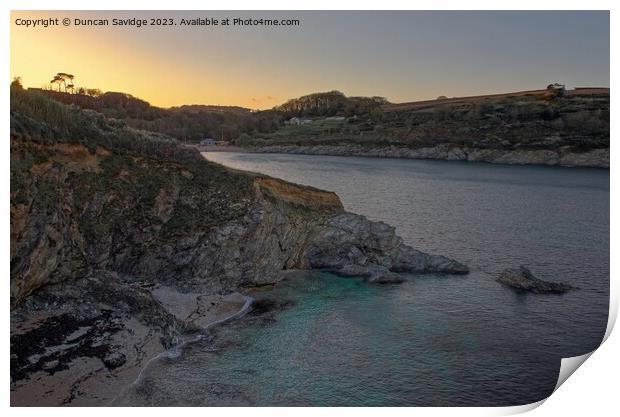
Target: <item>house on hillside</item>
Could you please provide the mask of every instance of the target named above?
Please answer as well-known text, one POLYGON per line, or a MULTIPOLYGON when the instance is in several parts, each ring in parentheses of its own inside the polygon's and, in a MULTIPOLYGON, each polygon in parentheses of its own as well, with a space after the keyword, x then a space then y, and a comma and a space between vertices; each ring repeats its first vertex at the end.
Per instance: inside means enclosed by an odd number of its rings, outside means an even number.
POLYGON ((554 83, 553 84, 549 84, 546 89, 550 91, 559 92, 564 92, 565 90, 565 86, 564 84, 554 83))
POLYGON ((552 98, 558 97, 562 97, 565 93, 565 84, 553 83, 547 86, 546 91, 546 96, 552 98))
POLYGON ((211 138, 206 138, 200 141, 200 145, 214 145, 216 144, 216 140, 211 138))
POLYGON ((293 117, 287 121, 283 122, 287 125, 302 125, 307 124, 312 122, 312 120, 308 118, 305 118, 293 117))

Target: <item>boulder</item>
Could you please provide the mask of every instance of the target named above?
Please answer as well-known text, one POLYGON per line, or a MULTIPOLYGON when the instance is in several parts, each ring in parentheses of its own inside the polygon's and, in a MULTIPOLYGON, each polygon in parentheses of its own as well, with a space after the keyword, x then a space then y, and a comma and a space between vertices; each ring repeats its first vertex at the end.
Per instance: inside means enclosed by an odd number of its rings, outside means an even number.
POLYGON ((460 275, 469 273, 469 268, 465 265, 455 260, 439 255, 428 254, 417 250, 407 245, 401 244, 392 255, 392 263, 390 270, 394 272, 429 273, 439 273, 460 275))
POLYGON ((367 279, 368 282, 379 284, 383 284, 400 283, 405 281, 403 275, 390 271, 386 268, 382 267, 372 271, 370 276, 367 279))
POLYGON ((534 276, 530 270, 523 266, 517 268, 507 269, 501 272, 497 279, 498 282, 512 287, 520 291, 529 292, 539 294, 560 294, 576 288, 568 284, 546 281, 540 279, 534 276))

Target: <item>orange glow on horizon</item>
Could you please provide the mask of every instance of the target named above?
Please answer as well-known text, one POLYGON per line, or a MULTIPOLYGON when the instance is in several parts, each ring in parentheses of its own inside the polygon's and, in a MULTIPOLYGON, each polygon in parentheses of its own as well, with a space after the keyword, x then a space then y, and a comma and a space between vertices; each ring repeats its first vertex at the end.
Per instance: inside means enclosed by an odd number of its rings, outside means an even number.
POLYGON ((127 93, 159 107, 168 107, 192 104, 243 106, 252 109, 269 109, 292 98, 312 93, 337 90, 351 96, 383 96, 394 103, 434 99, 440 96, 457 97, 539 89, 553 82, 560 82, 568 87, 609 86, 609 12, 580 11, 526 12, 483 11, 475 12, 392 11, 388 12, 252 11, 11 11, 10 75, 21 78, 25 87, 45 87, 57 72, 75 74, 74 86, 127 93), (16 19, 66 18, 92 19, 171 18, 175 19, 230 15, 255 18, 298 17, 302 24, 295 28, 253 27, 235 28, 210 28, 180 25, 131 27, 123 26, 62 26, 29 28, 15 24, 16 19), (558 44, 559 37, 567 41, 558 44))
MULTIPOLYGON (((104 33, 105 29, 95 33, 80 29, 78 35, 73 28, 50 28, 38 30, 17 30, 12 24, 11 37, 11 78, 21 77, 24 87, 40 88, 49 86, 49 82, 56 73, 63 72, 75 75, 75 88, 97 88, 103 91, 113 91, 127 93, 159 107, 170 107, 188 104, 231 105, 259 109, 271 108, 286 100, 270 92, 264 92, 249 96, 247 87, 252 81, 247 79, 242 84, 229 77, 229 71, 185 65, 166 56, 158 55, 144 49, 133 48, 123 42, 121 37, 114 33, 104 33)), ((12 12, 12 20, 23 14, 32 19, 35 12, 12 12)), ((46 17, 58 14, 54 12, 40 13, 46 17)))

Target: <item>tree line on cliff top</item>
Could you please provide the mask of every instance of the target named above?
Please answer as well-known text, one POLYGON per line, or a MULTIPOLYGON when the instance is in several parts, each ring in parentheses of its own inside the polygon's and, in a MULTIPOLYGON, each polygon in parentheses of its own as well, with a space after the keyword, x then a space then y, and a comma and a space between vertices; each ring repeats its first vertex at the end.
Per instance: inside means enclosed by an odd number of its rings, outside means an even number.
POLYGON ((59 102, 93 110, 111 119, 121 120, 129 127, 163 134, 187 143, 195 143, 207 138, 248 146, 273 144, 317 142, 335 140, 349 142, 395 142, 413 147, 446 139, 462 142, 477 141, 487 136, 490 147, 502 142, 496 138, 518 142, 539 142, 541 137, 558 136, 576 141, 587 142, 586 147, 599 142, 603 145, 609 141, 609 95, 585 96, 555 94, 558 87, 552 83, 546 90, 553 89, 553 94, 497 98, 455 104, 439 102, 403 111, 384 111, 383 106, 389 102, 383 97, 348 97, 338 90, 311 94, 290 100, 269 110, 255 111, 242 107, 226 106, 189 105, 165 109, 153 106, 145 101, 125 93, 115 92, 101 92, 96 89, 73 88, 74 79, 63 73, 58 73, 58 88, 39 89, 41 93, 59 102), (314 123, 301 126, 284 123, 294 117, 315 119, 314 123), (317 119, 334 122, 325 127, 317 119), (325 119, 334 116, 341 116, 336 120, 325 119))
POLYGON ((365 115, 369 115, 375 112, 381 112, 380 106, 389 103, 384 97, 375 96, 373 97, 347 97, 342 92, 334 90, 329 92, 309 94, 301 97, 289 100, 283 104, 273 109, 288 117, 300 116, 315 117, 343 116, 347 117, 365 115))
MULTIPOLYGON (((380 112, 380 106, 388 102, 383 97, 348 97, 338 91, 311 94, 290 100, 285 103, 270 110, 257 111, 235 106, 189 105, 167 108, 155 107, 146 101, 122 92, 102 92, 98 89, 79 87, 74 86, 74 75, 66 73, 57 73, 47 87, 36 90, 59 102, 97 111, 109 118, 124 120, 130 127, 164 134, 188 143, 195 143, 206 138, 233 141, 241 136, 252 136, 257 134, 274 132, 292 117, 318 117, 362 115, 380 112)), ((17 77, 13 83, 21 86, 21 80, 17 77)))

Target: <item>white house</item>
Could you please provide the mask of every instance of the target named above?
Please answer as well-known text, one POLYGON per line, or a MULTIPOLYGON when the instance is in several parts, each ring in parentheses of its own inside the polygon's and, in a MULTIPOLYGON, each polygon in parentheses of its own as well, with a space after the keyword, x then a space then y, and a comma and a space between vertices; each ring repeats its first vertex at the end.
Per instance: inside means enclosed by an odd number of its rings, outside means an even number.
POLYGON ((302 125, 307 124, 312 122, 312 120, 307 118, 303 118, 293 117, 287 121, 283 122, 286 124, 289 125, 302 125))
POLYGON ((214 145, 216 144, 216 140, 211 138, 206 138, 200 141, 200 145, 214 145))

